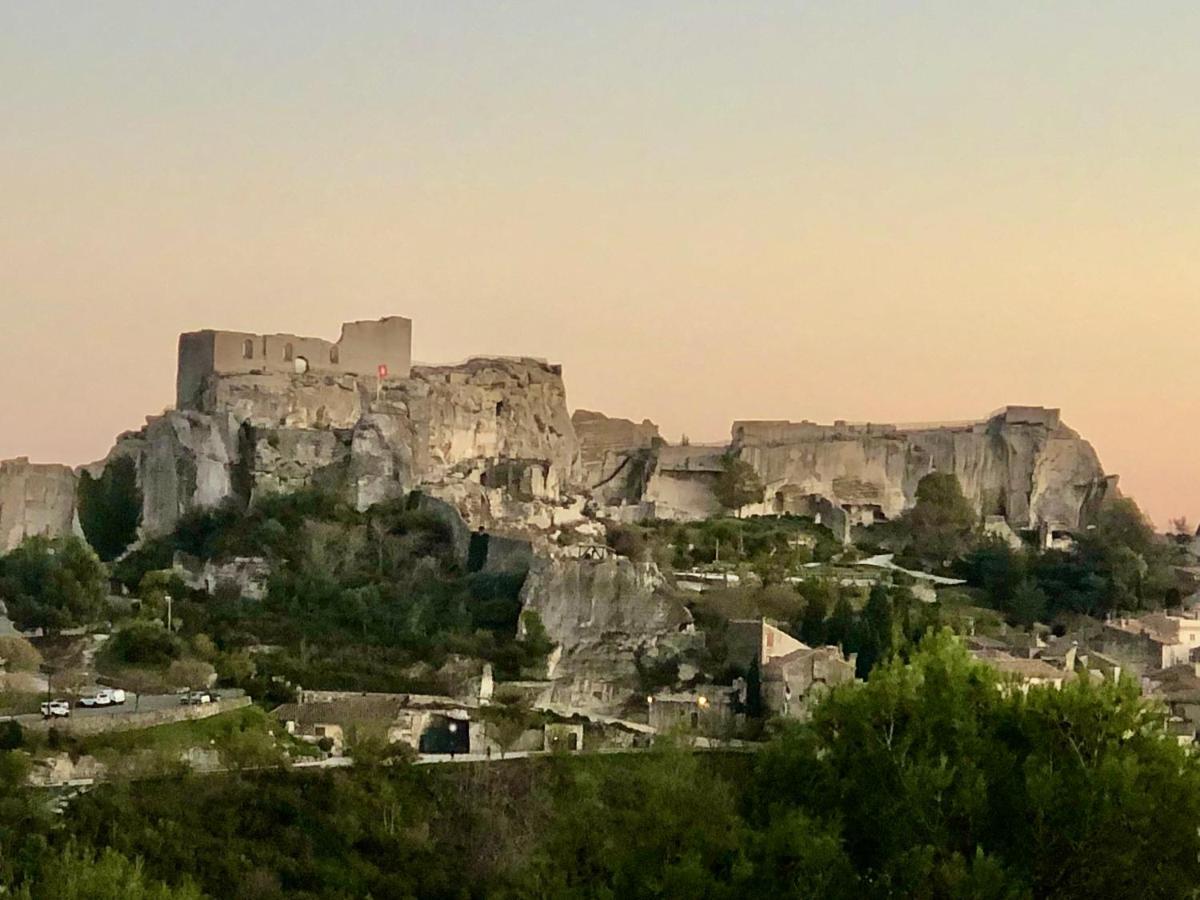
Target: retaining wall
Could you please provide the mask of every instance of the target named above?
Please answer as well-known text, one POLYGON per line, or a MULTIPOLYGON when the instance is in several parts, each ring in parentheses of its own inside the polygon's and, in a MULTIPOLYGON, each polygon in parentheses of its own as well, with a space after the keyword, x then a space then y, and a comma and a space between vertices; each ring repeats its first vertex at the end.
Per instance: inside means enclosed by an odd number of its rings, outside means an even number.
POLYGON ((190 720, 204 719, 250 705, 250 698, 242 697, 225 699, 208 704, 180 706, 172 708, 134 712, 78 716, 62 719, 43 720, 24 725, 28 731, 47 732, 52 727, 62 734, 82 736, 111 732, 143 729, 190 720))

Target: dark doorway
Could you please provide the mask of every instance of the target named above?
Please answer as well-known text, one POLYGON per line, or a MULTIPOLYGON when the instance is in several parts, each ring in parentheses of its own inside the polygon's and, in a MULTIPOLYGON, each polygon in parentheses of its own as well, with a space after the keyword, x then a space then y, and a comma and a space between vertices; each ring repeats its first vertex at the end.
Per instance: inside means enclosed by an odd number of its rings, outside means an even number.
POLYGON ((470 745, 469 730, 469 722, 465 720, 452 719, 442 716, 436 716, 420 737, 419 746, 420 753, 433 754, 465 754, 469 752, 470 745))

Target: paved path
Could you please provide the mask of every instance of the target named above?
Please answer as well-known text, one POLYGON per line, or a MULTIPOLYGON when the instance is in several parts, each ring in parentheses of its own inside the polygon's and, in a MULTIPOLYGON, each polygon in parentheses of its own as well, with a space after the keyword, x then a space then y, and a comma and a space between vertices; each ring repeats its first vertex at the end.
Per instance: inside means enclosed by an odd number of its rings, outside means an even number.
MULTIPOLYGON (((84 718, 98 716, 116 716, 174 708, 181 706, 181 694, 140 695, 128 693, 127 700, 124 704, 99 707, 83 707, 72 703, 71 716, 77 718, 84 718)), ((14 716, 0 716, 0 720, 12 719, 23 725, 31 725, 42 721, 42 716, 37 713, 14 716)), ((244 695, 244 691, 237 689, 219 691, 221 699, 233 699, 244 695)))

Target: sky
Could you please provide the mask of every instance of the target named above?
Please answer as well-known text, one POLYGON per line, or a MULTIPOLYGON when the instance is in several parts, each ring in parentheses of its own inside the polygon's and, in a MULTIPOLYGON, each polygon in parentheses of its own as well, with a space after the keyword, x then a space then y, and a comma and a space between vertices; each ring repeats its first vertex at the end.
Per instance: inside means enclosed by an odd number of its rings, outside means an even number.
POLYGON ((808 3, 602 2, 52 2, 0 4, 0 454, 79 464, 105 456, 115 437, 172 403, 177 333, 203 328, 337 336, 340 322, 400 313, 413 319, 415 357, 442 363, 477 354, 535 355, 563 363, 571 407, 655 420, 669 439, 724 440, 735 418, 896 421, 973 419, 1008 403, 1056 406, 1160 526, 1180 514, 1200 522, 1200 387, 1196 375, 1200 304, 1200 5, 1193 2, 812 2, 808 3))

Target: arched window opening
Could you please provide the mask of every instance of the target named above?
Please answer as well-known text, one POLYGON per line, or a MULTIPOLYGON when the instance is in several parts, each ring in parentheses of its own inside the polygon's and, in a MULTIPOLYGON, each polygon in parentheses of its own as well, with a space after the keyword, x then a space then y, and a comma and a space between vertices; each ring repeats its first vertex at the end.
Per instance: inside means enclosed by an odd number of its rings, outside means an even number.
POLYGON ((339 348, 336 346, 331 346, 329 353, 329 360, 331 364, 336 365, 339 363, 339 348))
POLYGON ((284 345, 283 358, 285 362, 291 362, 294 358, 294 349, 292 343, 288 343, 284 345))
POLYGON ((245 339, 243 343, 243 359, 253 359, 254 355, 254 343, 253 339, 245 339))
POLYGON ((297 374, 305 374, 308 372, 309 366, 307 359, 302 356, 296 356, 294 362, 294 369, 297 374))

